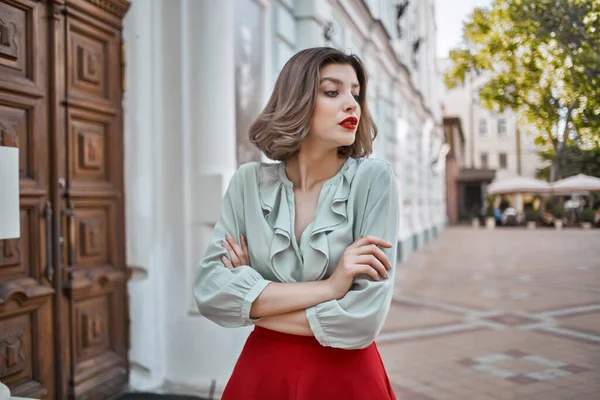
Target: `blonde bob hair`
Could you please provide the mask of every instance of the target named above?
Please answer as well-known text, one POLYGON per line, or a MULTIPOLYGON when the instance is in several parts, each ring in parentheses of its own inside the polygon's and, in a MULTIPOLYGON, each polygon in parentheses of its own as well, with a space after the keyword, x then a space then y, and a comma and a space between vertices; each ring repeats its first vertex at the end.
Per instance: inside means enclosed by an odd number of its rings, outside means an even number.
POLYGON ((351 65, 355 71, 360 85, 359 103, 361 110, 361 115, 357 129, 355 141, 352 145, 339 147, 338 152, 339 156, 358 158, 368 156, 372 151, 372 143, 377 135, 377 129, 366 102, 367 86, 367 73, 361 60, 355 55, 349 55, 331 47, 318 47, 303 50, 294 55, 284 66, 277 80, 272 94, 265 108, 249 129, 249 140, 271 159, 283 161, 299 151, 300 143, 308 134, 318 95, 321 68, 332 63, 351 65))

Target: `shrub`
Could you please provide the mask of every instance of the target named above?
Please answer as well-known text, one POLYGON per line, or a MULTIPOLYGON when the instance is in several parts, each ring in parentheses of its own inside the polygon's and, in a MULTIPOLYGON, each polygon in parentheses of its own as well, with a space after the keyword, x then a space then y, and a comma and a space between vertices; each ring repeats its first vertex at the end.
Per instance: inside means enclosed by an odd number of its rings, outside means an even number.
POLYGON ((595 213, 594 209, 590 208, 587 208, 583 210, 581 214, 581 219, 583 222, 587 222, 592 223, 594 222, 595 214, 595 213))
POLYGON ((487 217, 494 217, 494 208, 495 196, 493 195, 488 195, 487 198, 487 204, 486 213, 487 217))
POLYGON ((565 208, 562 206, 557 205, 553 207, 552 213, 554 217, 558 219, 562 219, 565 218, 566 214, 565 208))
POLYGON ((528 209, 526 210, 525 211, 525 216, 527 221, 530 222, 534 222, 538 221, 539 217, 539 212, 536 211, 532 209, 528 209))

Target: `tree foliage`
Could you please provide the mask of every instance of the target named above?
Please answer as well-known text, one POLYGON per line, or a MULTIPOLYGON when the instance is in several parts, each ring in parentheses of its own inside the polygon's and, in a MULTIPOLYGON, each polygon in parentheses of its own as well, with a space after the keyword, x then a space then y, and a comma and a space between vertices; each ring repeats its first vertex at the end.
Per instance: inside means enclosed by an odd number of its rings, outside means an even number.
POLYGON ((490 9, 476 8, 464 28, 465 47, 451 52, 453 67, 446 75, 446 84, 450 88, 464 82, 471 72, 484 73, 490 78, 479 90, 479 97, 482 105, 491 110, 499 112, 509 109, 516 111, 524 122, 534 127, 537 132, 536 143, 547 149, 553 149, 556 154, 560 153, 562 148, 576 146, 588 149, 600 147, 600 0, 494 0, 490 9))
MULTIPOLYGON (((589 149, 582 149, 577 146, 564 146, 558 157, 552 148, 540 152, 540 156, 542 160, 557 163, 561 172, 560 178, 564 178, 576 175, 581 173, 591 176, 600 177, 600 147, 589 149)), ((535 176, 540 179, 548 180, 550 175, 550 167, 546 166, 538 169, 535 176)))

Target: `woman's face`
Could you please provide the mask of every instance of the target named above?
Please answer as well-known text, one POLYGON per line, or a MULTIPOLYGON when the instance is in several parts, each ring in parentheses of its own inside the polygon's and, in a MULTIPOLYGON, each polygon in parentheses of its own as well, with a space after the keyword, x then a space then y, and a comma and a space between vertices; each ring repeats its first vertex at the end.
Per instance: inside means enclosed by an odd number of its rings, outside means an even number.
POLYGON ((319 88, 314 112, 312 116, 310 131, 307 138, 315 144, 333 149, 343 146, 348 146, 354 144, 357 127, 361 114, 361 110, 358 101, 360 94, 360 88, 355 70, 351 65, 343 64, 329 64, 321 68, 319 88))

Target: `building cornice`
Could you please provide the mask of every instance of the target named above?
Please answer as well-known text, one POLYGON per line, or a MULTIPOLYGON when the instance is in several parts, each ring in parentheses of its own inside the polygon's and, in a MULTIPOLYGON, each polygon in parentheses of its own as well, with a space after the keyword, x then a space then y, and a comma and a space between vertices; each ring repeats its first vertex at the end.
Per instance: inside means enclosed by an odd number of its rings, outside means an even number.
POLYGON ((122 19, 130 7, 130 0, 84 0, 89 3, 93 4, 110 13, 122 19))

